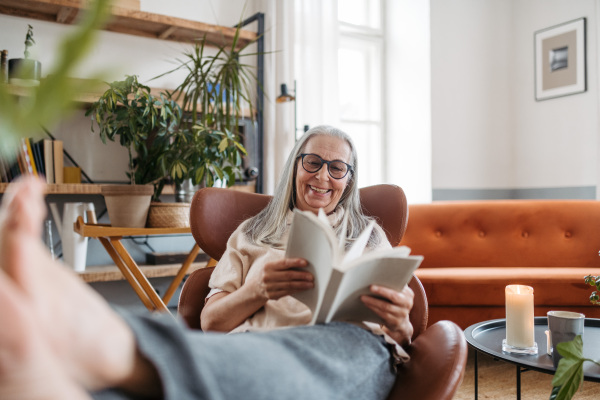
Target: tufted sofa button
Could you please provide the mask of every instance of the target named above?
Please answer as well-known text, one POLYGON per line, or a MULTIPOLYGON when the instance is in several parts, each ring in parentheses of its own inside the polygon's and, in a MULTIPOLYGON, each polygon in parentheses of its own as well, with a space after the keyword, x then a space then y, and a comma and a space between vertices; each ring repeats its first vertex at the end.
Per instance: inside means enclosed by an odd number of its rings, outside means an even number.
POLYGON ((480 237, 482 238, 486 236, 486 233, 483 231, 479 231, 479 235, 478 233, 479 237, 480 237))
POLYGON ((565 234, 565 238, 570 238, 572 237, 572 233, 570 231, 566 231, 565 234))
POLYGON ((527 231, 523 231, 521 235, 523 238, 528 238, 529 234, 527 231))
POLYGON ((436 238, 437 237, 441 237, 442 236, 442 232, 439 230, 438 229, 435 233, 436 238))

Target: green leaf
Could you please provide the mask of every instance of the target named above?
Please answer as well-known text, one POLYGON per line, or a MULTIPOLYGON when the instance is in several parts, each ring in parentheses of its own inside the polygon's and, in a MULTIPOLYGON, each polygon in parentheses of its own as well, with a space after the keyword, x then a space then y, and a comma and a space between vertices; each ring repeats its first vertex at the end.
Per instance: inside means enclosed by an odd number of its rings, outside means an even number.
POLYGON ((557 350, 562 357, 559 362, 554 376, 552 381, 553 389, 550 399, 558 400, 570 400, 580 387, 583 381, 583 363, 586 361, 594 361, 583 357, 583 343, 581 335, 577 335, 572 341, 557 344, 557 350))
POLYGON ((574 395, 577 391, 581 385, 583 381, 583 361, 582 361, 577 369, 574 369, 572 375, 568 376, 565 382, 562 386, 559 386, 559 389, 554 398, 557 400, 570 400, 574 395))
POLYGON ((222 139, 218 147, 219 152, 224 152, 228 146, 228 138, 226 137, 222 139))
POLYGON ((581 335, 577 335, 572 341, 560 343, 557 346, 559 354, 564 358, 571 359, 583 359, 583 341, 581 335))
POLYGON ((236 141, 234 143, 239 150, 245 155, 247 155, 247 152, 245 148, 240 142, 236 141))

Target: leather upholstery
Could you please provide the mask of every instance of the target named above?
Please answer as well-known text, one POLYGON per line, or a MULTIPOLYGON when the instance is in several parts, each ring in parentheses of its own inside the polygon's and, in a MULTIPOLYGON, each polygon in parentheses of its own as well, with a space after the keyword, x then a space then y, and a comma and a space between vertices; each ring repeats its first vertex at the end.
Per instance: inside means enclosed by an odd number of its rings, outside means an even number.
POLYGON ((505 317, 505 286, 509 284, 524 284, 534 287, 535 315, 545 316, 547 311, 559 309, 581 312, 590 317, 600 318, 600 308, 590 304, 588 299, 592 289, 584 283, 583 278, 587 274, 600 275, 600 259, 598 255, 600 232, 600 203, 596 201, 576 200, 492 200, 488 201, 457 201, 410 205, 410 220, 401 244, 411 247, 413 254, 423 254, 424 261, 416 273, 424 285, 429 300, 430 324, 442 319, 452 320, 464 329, 473 324, 485 320, 505 317))
MULTIPOLYGON (((265 207, 270 200, 271 196, 219 188, 204 188, 196 193, 192 200, 190 208, 190 225, 193 236, 204 252, 216 260, 220 259, 225 250, 227 241, 229 237, 241 222, 255 215, 265 207), (202 229, 206 226, 216 227, 212 229, 202 229)), ((384 230, 392 246, 398 245, 406 229, 407 221, 406 217, 407 209, 406 198, 403 191, 400 187, 392 185, 375 185, 360 190, 361 202, 364 213, 375 218, 384 230), (380 199, 385 199, 385 202, 380 203, 380 199)))
MULTIPOLYGON (((414 329, 412 345, 407 350, 411 356, 411 361, 401 367, 393 390, 388 399, 404 399, 435 400, 451 399, 463 378, 467 355, 467 348, 463 333, 457 325, 449 321, 441 322, 427 329, 428 307, 425 291, 418 278, 414 277, 409 284, 415 294, 414 304, 410 317, 414 329)), ((190 211, 190 224, 193 236, 201 248, 209 255, 218 260, 224 252, 228 238, 241 222, 259 212, 270 200, 270 196, 216 188, 206 188, 198 191, 193 198, 190 211)), ((392 246, 398 245, 406 229, 407 223, 407 203, 403 190, 395 185, 378 185, 360 189, 361 204, 365 213, 376 218, 383 228, 392 246)), ((179 301, 178 313, 191 329, 200 329, 200 314, 203 307, 205 298, 209 291, 208 284, 213 268, 205 268, 193 272, 184 283, 179 301)))

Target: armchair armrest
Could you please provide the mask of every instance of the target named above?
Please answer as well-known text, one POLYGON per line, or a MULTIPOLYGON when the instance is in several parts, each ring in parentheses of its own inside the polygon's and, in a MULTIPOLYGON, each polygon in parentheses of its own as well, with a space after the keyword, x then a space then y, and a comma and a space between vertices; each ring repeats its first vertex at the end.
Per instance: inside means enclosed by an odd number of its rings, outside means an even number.
POLYGON ((409 362, 399 366, 396 381, 388 398, 389 400, 402 399, 437 400, 452 399, 463 378, 468 354, 466 339, 462 330, 454 323, 450 321, 439 321, 426 329, 411 345, 407 350, 411 358, 409 362))

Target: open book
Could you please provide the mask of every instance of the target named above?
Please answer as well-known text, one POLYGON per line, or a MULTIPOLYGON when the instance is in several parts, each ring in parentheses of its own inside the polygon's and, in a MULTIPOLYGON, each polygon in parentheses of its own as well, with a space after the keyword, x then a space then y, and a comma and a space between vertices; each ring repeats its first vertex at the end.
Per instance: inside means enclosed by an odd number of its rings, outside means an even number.
MULTIPOLYGON (((312 314, 311 324, 329 322, 333 320, 382 323, 382 319, 364 305, 360 299, 360 295, 367 294, 372 295, 369 288, 372 283, 400 291, 410 280, 414 272, 423 260, 423 256, 409 256, 410 249, 404 246, 390 249, 371 251, 363 254, 374 226, 373 221, 358 237, 346 253, 343 239, 337 238, 326 216, 321 210, 318 216, 311 212, 302 211, 295 209, 287 245, 286 256, 303 258, 308 261, 308 267, 301 269, 311 272, 314 277, 314 288, 291 295, 311 308, 312 314)), ((342 232, 346 232, 344 219, 342 232)))

